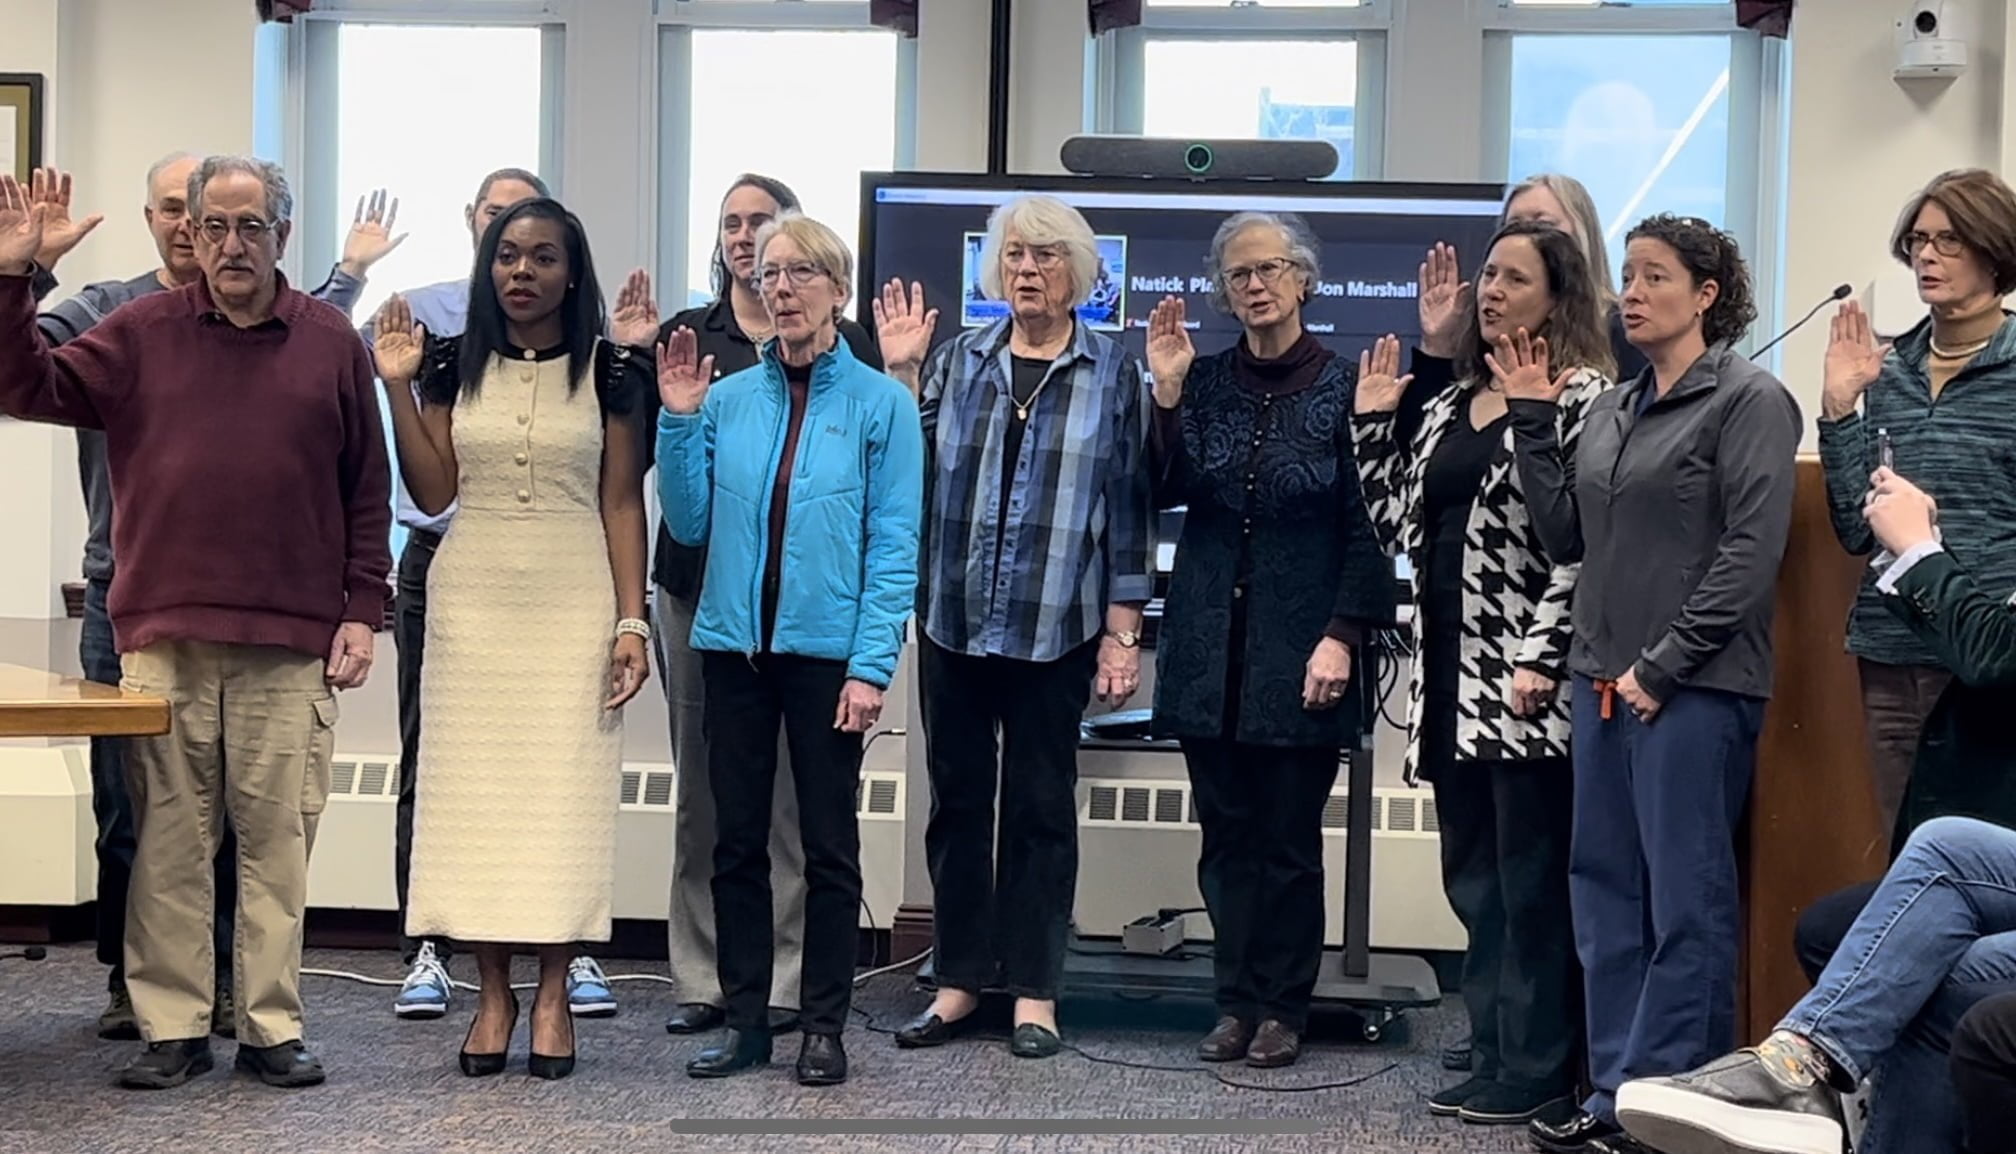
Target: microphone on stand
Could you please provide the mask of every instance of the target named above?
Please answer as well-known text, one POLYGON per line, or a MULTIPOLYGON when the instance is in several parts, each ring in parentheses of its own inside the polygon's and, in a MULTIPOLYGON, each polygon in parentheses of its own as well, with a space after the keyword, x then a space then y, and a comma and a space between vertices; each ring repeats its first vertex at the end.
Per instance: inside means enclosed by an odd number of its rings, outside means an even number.
POLYGON ((1844 283, 1835 287, 1829 295, 1815 306, 1798 321, 1780 333, 1765 345, 1749 356, 1753 361, 1767 352, 1799 329, 1829 304, 1848 298, 1854 291, 1850 284, 1844 283))

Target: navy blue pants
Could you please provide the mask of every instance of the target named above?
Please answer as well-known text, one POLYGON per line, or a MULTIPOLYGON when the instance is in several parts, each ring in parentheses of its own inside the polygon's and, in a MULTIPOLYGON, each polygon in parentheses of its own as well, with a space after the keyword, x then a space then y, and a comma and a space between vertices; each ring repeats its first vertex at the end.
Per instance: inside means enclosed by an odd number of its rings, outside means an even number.
POLYGON ((1734 1047, 1739 910, 1734 833, 1748 799, 1764 705, 1761 700, 1709 690, 1681 689, 1649 723, 1638 720, 1620 696, 1605 720, 1601 694, 1587 678, 1577 676, 1573 688, 1574 811, 1570 868, 1570 895, 1578 956, 1584 968, 1591 1078, 1595 1092, 1584 1108, 1614 1122, 1614 1094, 1624 1080, 1683 1072, 1721 1055, 1734 1047))

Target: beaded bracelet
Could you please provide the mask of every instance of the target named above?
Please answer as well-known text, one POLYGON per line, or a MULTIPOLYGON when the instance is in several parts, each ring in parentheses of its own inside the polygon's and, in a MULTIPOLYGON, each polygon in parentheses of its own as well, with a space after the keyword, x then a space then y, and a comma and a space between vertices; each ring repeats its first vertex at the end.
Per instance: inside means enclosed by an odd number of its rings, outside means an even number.
POLYGON ((618 621, 615 632, 620 636, 626 634, 635 635, 648 642, 652 636, 652 629, 648 622, 634 618, 625 618, 618 621))

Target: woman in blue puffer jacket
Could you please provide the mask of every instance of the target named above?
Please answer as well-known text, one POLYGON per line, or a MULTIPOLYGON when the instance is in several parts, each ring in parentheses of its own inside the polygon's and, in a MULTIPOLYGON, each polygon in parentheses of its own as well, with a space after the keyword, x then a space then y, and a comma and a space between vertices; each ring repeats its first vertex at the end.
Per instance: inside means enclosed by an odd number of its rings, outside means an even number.
POLYGON ((659 349, 658 485, 668 530, 679 543, 709 549, 690 647, 702 654, 710 778, 718 824, 713 883, 718 959, 729 1034, 687 1065, 692 1077, 722 1077, 768 1063, 771 1047, 767 1006, 772 977, 772 920, 768 840, 780 725, 790 748, 806 868, 800 1083, 826 1086, 847 1078, 841 1035, 849 1010, 861 883, 855 799, 865 733, 878 720, 915 597, 924 464, 917 405, 907 387, 859 362, 836 333, 852 280, 851 256, 832 229, 802 216, 786 215, 765 226, 757 239, 757 284, 776 327, 756 366, 712 383, 712 357, 698 358, 695 334, 681 328, 659 349))

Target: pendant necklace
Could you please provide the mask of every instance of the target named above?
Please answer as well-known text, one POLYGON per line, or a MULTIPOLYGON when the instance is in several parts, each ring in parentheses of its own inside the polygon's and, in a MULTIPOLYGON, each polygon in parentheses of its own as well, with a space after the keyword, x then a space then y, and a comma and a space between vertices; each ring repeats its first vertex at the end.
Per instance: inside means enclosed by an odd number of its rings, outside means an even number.
POLYGON ((1053 378, 1055 372, 1047 372, 1043 378, 1032 392, 1026 401, 1015 401, 1015 410, 1017 419, 1026 423, 1028 419, 1030 409, 1053 378))

